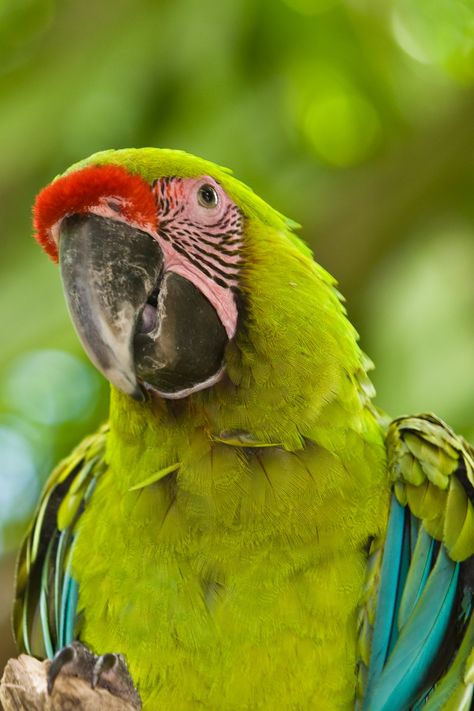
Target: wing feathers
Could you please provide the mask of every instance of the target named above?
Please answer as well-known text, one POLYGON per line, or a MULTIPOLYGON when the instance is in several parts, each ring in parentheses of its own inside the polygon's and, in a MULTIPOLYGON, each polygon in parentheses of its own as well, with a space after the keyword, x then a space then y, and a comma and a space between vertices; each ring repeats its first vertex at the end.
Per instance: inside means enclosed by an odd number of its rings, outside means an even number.
POLYGON ((403 628, 413 611, 418 600, 422 593, 429 575, 432 565, 435 542, 422 527, 418 535, 413 553, 412 562, 405 583, 399 612, 398 623, 399 629, 403 628))
POLYGON ((460 647, 454 660, 451 664, 448 672, 441 680, 429 698, 423 710, 428 711, 462 711, 470 709, 473 696, 473 687, 474 675, 469 674, 473 659, 470 666, 468 659, 474 647, 474 617, 471 617, 460 647))
POLYGON ((371 660, 367 682, 368 689, 381 672, 387 658, 394 621, 395 609, 405 528, 405 515, 404 510, 394 499, 392 504, 382 567, 379 601, 373 633, 371 660))
POLYGON ((411 710, 456 711, 469 708, 473 699, 474 669, 473 575, 474 557, 474 463, 472 448, 440 420, 432 415, 400 418, 391 423, 387 432, 387 448, 389 468, 394 482, 394 492, 403 512, 403 519, 398 508, 392 511, 384 545, 376 614, 363 708, 367 711, 411 710), (410 564, 406 568, 407 550, 410 564))
POLYGON ((450 559, 441 547, 437 560, 423 592, 417 603, 411 616, 402 629, 398 640, 382 672, 375 682, 369 696, 367 708, 371 711, 388 711, 407 708, 415 699, 418 692, 427 676, 431 665, 435 659, 447 629, 453 609, 460 566, 450 559))
POLYGON ((51 657, 58 648, 74 638, 78 588, 70 573, 71 547, 74 541, 75 526, 93 490, 97 478, 105 468, 104 458, 106 437, 108 429, 104 427, 96 434, 86 439, 69 458, 60 464, 47 482, 36 516, 22 546, 17 567, 16 596, 14 610, 14 625, 18 646, 31 654, 51 657))
POLYGON ((395 483, 395 491, 398 499, 402 505, 408 504, 412 512, 421 519, 425 528, 432 537, 443 542, 452 558, 458 561, 465 560, 474 554, 474 465, 473 450, 461 437, 457 437, 447 425, 432 415, 421 415, 417 417, 407 417, 394 420, 388 428, 387 443, 389 467, 395 483))

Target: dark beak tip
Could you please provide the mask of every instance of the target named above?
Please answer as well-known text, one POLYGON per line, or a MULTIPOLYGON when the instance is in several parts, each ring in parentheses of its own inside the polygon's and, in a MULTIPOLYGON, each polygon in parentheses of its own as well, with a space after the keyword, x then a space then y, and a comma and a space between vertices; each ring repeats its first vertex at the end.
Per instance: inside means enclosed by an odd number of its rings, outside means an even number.
POLYGON ((136 402, 140 403, 144 403, 148 399, 147 396, 144 391, 143 388, 138 385, 135 389, 131 394, 131 396, 136 402))

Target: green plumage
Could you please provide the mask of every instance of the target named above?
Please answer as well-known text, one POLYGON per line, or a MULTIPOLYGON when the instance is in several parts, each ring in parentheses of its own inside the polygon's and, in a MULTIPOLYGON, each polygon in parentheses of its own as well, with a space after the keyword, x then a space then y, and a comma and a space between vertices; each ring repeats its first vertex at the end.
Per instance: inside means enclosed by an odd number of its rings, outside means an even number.
MULTIPOLYGON (((472 450, 435 418, 410 418, 390 424, 386 448, 386 423, 370 404, 365 362, 331 277, 314 262, 308 249, 292 232, 293 225, 220 167, 177 151, 145 149, 102 152, 71 168, 70 172, 92 164, 117 164, 149 181, 161 176, 213 175, 239 207, 245 218, 244 265, 240 282, 246 313, 225 353, 227 378, 210 388, 177 402, 155 400, 140 404, 112 388, 109 427, 82 445, 52 476, 20 559, 16 627, 20 645, 41 655, 38 639, 47 629, 54 647, 60 646, 60 607, 64 586, 54 571, 67 569, 79 588, 75 636, 98 653, 123 652, 147 709, 349 709, 360 703, 367 686, 382 561, 393 485, 399 501, 420 518, 427 534, 444 543, 454 561, 466 561, 474 551, 474 519, 471 502, 473 479, 472 450), (42 597, 45 612, 40 633, 35 609, 42 597)), ((427 562, 425 578, 412 568, 399 617, 406 626, 434 562, 427 562)), ((451 675, 453 687, 472 690, 472 672, 463 672, 471 647, 467 641, 451 675)), ((419 690, 423 691, 446 673, 446 663, 419 690)), ((428 546, 421 541, 413 560, 420 560, 428 546)), ((467 610, 458 631, 461 638, 470 614, 467 610)), ((472 594, 463 578, 458 594, 472 594)))

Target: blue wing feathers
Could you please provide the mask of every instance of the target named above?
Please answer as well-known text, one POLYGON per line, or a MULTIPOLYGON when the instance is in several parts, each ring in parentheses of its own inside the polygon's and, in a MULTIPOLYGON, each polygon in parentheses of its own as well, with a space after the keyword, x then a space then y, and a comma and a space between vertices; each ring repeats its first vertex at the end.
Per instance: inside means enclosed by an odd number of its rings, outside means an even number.
MULTIPOLYGON (((57 543, 54 558, 54 593, 55 631, 54 635, 49 634, 49 643, 46 649, 47 657, 53 657, 55 652, 76 639, 76 623, 79 588, 71 573, 71 563, 75 540, 71 527, 57 533, 57 543)), ((96 480, 92 479, 88 484, 79 509, 73 522, 81 515, 83 509, 95 487, 96 480)), ((41 617, 44 627, 48 611, 45 606, 41 611, 41 617)), ((80 474, 80 484, 85 481, 84 473, 80 474)), ((90 474, 92 468, 89 463, 86 474, 90 474)), ((77 483, 74 488, 77 492, 77 483)))
POLYGON ((409 517, 406 510, 404 512, 404 520, 403 524, 404 528, 399 569, 397 591, 392 623, 391 628, 390 640, 387 657, 389 656, 398 640, 399 634, 399 623, 398 625, 400 606, 402 601, 406 580, 410 565, 410 526, 409 517))
POLYGON ((470 621, 472 592, 467 590, 467 606, 461 599, 461 564, 454 562, 448 555, 444 547, 433 540, 421 525, 412 523, 413 516, 408 508, 404 509, 393 499, 384 553, 367 684, 363 707, 364 711, 401 711, 410 708, 414 711, 425 707, 429 696, 429 711, 437 711, 443 707, 436 702, 436 698, 449 699, 450 689, 459 683, 461 664, 471 651, 474 638, 474 622, 470 621), (431 670, 446 656, 444 667, 453 666, 453 650, 445 642, 449 625, 455 623, 466 628, 463 644, 456 651, 459 669, 447 673, 438 687, 432 688, 431 670))
POLYGON ((396 645, 374 687, 368 709, 372 711, 389 711, 389 709, 404 709, 415 700, 430 667, 439 651, 450 620, 456 593, 459 570, 459 564, 453 562, 440 547, 438 558, 425 588, 409 620, 403 629, 396 645))
POLYGON ((412 552, 412 559, 408 574, 405 581, 398 619, 398 627, 401 630, 411 615, 417 602, 423 591, 427 581, 432 565, 435 546, 435 541, 428 534, 422 526, 412 552))
POLYGON ((72 553, 74 545, 73 540, 64 569, 64 575, 61 598, 60 621, 60 627, 58 643, 58 649, 59 649, 75 640, 74 636, 78 595, 78 586, 71 574, 71 567, 72 553))
POLYGON ((65 619, 64 629, 63 646, 70 644, 75 640, 75 626, 78 597, 78 586, 75 580, 70 576, 68 576, 67 592, 66 593, 67 599, 65 619))
POLYGON ((396 604, 399 575, 405 531, 405 511, 395 499, 393 498, 387 532, 387 542, 385 546, 380 585, 379 600, 373 634, 371 660, 368 673, 367 692, 371 687, 373 681, 378 677, 382 670, 386 660, 390 643, 391 633, 394 622, 394 613, 396 604))

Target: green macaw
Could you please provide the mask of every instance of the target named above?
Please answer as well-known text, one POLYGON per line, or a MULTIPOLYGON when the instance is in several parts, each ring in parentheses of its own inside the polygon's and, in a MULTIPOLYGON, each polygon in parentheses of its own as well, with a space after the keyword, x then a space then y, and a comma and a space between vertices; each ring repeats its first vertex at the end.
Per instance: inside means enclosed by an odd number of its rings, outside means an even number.
POLYGON ((372 389, 366 373, 370 363, 361 351, 333 280, 294 232, 297 225, 279 214, 222 167, 180 151, 146 148, 100 152, 76 164, 39 193, 34 210, 37 240, 59 265, 70 315, 87 354, 111 384, 110 422, 86 440, 52 473, 20 554, 14 624, 19 646, 32 655, 51 657, 50 690, 58 673, 80 673, 140 705, 125 663, 146 709, 273 709, 458 710, 471 708, 474 678, 473 556, 474 550, 474 451, 432 414, 390 421, 371 404, 372 389))

